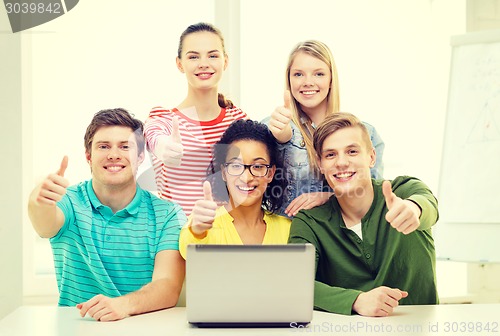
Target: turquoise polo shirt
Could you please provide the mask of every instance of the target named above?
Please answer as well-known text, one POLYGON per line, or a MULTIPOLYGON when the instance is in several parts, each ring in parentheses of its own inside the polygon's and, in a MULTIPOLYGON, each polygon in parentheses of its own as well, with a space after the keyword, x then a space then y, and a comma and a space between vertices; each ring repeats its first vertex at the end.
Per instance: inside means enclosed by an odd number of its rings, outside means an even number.
POLYGON ((180 230, 187 220, 180 206, 170 201, 162 200, 137 186, 136 194, 131 202, 123 209, 115 213, 109 207, 102 204, 97 197, 92 187, 92 181, 88 180, 68 188, 65 196, 57 204, 64 214, 66 220, 59 232, 50 239, 53 253, 57 283, 60 295, 59 306, 74 306, 90 299, 99 293, 114 298, 137 290, 151 281, 154 267, 154 260, 157 253, 163 250, 177 250, 180 230))

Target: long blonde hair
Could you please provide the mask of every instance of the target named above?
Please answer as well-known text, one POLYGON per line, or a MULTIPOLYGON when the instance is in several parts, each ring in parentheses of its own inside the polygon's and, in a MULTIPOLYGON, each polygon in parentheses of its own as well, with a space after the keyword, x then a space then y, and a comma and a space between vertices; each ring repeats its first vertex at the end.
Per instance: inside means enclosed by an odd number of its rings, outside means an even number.
MULTIPOLYGON (((331 78, 330 89, 327 98, 327 107, 326 116, 339 112, 340 108, 338 74, 334 59, 330 50, 327 45, 322 42, 315 40, 307 40, 297 44, 290 53, 286 71, 286 78, 285 85, 287 90, 291 91, 290 78, 290 70, 295 57, 299 53, 305 53, 318 59, 327 64, 330 70, 331 78)), ((313 144, 313 137, 314 129, 312 126, 312 122, 308 115, 302 111, 300 105, 293 96, 291 107, 292 113, 292 119, 300 131, 303 138, 308 155, 308 159, 313 172, 319 175, 319 168, 316 159, 316 155, 313 144)))

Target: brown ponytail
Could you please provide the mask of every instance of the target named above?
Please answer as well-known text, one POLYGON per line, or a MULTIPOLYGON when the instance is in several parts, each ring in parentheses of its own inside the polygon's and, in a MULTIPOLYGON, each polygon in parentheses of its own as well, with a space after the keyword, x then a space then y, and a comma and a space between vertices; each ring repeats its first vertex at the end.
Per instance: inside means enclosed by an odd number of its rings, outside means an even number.
POLYGON ((228 108, 230 109, 234 107, 234 106, 231 100, 225 98, 225 97, 222 93, 218 93, 218 103, 221 108, 228 108))

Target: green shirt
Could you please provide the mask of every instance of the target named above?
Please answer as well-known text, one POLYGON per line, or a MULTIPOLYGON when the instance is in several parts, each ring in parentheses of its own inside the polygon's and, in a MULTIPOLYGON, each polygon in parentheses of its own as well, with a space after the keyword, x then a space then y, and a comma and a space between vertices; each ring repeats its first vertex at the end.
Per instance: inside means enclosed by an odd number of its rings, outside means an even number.
POLYGON ((316 249, 316 275, 314 305, 315 309, 342 314, 352 314, 352 305, 359 294, 381 286, 401 289, 409 292, 408 297, 400 300, 400 304, 438 304, 435 274, 435 251, 431 228, 438 219, 437 201, 427 186, 418 179, 402 175, 391 181, 393 192, 402 199, 410 199, 419 205, 422 210, 419 229, 405 236, 396 230, 384 219, 388 209, 382 191, 382 180, 372 180, 374 191, 374 199, 372 205, 362 220, 362 239, 354 232, 346 227, 341 215, 340 206, 334 195, 324 205, 308 210, 302 210, 293 219, 288 243, 312 243, 316 249))

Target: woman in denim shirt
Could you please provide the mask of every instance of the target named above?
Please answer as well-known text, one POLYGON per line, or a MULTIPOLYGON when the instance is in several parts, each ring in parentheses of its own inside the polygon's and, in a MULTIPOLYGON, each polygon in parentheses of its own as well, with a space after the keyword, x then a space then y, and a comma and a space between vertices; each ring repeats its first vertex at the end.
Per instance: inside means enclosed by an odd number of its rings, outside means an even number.
MULTIPOLYGON (((333 193, 328 184, 324 182, 316 162, 315 153, 312 144, 312 135, 316 127, 330 114, 339 112, 339 91, 337 71, 332 54, 327 46, 319 41, 310 40, 299 43, 290 53, 286 74, 286 89, 284 97, 284 106, 278 107, 271 116, 263 120, 267 125, 280 144, 280 148, 283 152, 289 183, 284 192, 285 201, 280 210, 281 214, 293 216, 301 209, 308 209, 325 203, 333 193)), ((371 177, 378 179, 383 178, 383 166, 382 157, 385 144, 372 125, 363 122, 370 134, 371 140, 376 152, 376 163, 371 169, 371 177)))

